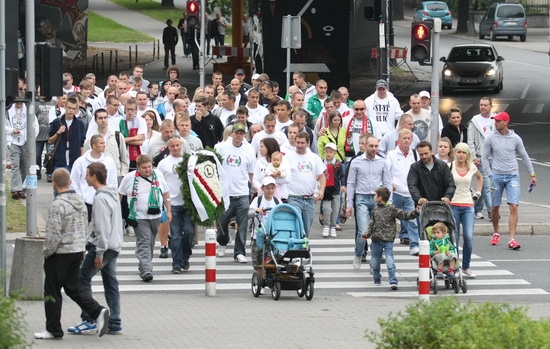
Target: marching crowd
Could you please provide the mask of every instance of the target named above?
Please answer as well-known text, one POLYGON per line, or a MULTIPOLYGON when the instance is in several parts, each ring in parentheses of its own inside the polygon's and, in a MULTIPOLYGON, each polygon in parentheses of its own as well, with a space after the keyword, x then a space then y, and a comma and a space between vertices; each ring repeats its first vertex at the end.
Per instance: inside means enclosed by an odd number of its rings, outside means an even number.
MULTIPOLYGON (((403 219, 398 234, 399 243, 409 246, 411 256, 419 253, 419 230, 414 211, 428 201, 443 201, 451 206, 457 224, 457 239, 463 243, 461 267, 465 277, 476 277, 470 268, 474 220, 484 218, 483 205, 495 228, 490 244, 499 244, 499 209, 504 189, 510 211, 508 248, 516 250, 521 247, 515 238, 519 198, 519 173, 516 154, 523 160, 532 184, 536 184, 535 173, 520 137, 507 127, 511 117, 505 112, 493 113, 491 98, 482 97, 479 106, 480 111, 465 127, 460 108, 452 107, 446 124, 439 120, 438 144, 428 142, 433 130, 429 91, 419 91, 409 97, 409 111, 405 111, 384 80, 377 80, 371 96, 351 102, 346 86, 329 90, 327 82, 321 79, 312 84, 307 82, 303 73, 294 71, 292 84, 284 97, 279 95, 279 85, 266 74, 254 74, 247 84, 244 70, 238 68, 229 82, 220 72, 214 72, 211 84, 199 87, 191 94, 178 80, 181 73, 176 65, 166 67, 166 81, 158 83, 145 80, 143 66, 136 66, 131 74, 111 75, 103 89, 97 86, 94 73, 90 73, 76 86, 70 73, 64 73, 64 94, 55 98, 55 107, 40 103, 33 125, 27 125, 25 103, 15 103, 8 108, 6 128, 12 171, 11 191, 13 199, 25 199, 23 153, 27 127, 35 127, 37 150, 36 164, 39 169, 44 148, 53 155, 53 167, 45 172, 47 181, 52 182, 55 196, 48 216, 45 247, 46 295, 56 300, 56 306, 46 306, 47 323, 46 331, 34 334, 36 338, 61 338, 63 334, 59 320, 61 309, 61 288, 83 308, 82 323, 68 329, 72 333, 121 333, 120 302, 115 264, 125 233, 135 237, 140 278, 145 282, 153 281, 153 258, 157 234, 160 242, 160 258, 172 257, 172 273, 179 274, 190 268, 189 260, 196 238, 197 225, 185 207, 177 167, 181 163, 183 154, 210 147, 221 155, 228 205, 218 224, 218 256, 223 257, 230 241, 229 226, 234 225, 236 232, 233 255, 236 262, 247 263, 246 245, 249 234, 249 213, 261 201, 266 205, 273 205, 271 197, 295 207, 302 217, 306 236, 310 237, 315 207, 319 202, 323 238, 337 238, 341 225, 353 217, 356 229, 353 267, 358 270, 367 260, 367 235, 372 241, 373 255, 371 262, 375 284, 380 285, 380 256, 385 248, 391 289, 398 289, 391 249, 396 233, 375 226, 388 217, 403 219), (98 271, 102 274, 109 310, 91 302, 90 280, 98 271), (268 188, 268 200, 254 200, 268 188), (380 211, 391 204, 398 211, 380 211), (474 176, 478 186, 471 190, 474 176), (84 240, 88 253, 84 256, 84 240)), ((25 93, 25 82, 20 80, 20 92, 25 93)))

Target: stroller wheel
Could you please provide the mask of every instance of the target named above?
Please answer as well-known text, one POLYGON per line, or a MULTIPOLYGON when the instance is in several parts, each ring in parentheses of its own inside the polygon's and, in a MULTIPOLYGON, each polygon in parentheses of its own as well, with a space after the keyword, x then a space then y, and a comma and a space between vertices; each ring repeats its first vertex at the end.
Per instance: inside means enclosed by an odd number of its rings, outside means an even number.
POLYGON ((255 271, 253 274, 251 282, 251 290, 254 297, 258 297, 260 295, 261 291, 261 278, 258 272, 255 271))
POLYGON ((438 293, 438 286, 437 281, 434 277, 432 280, 432 285, 433 293, 434 295, 438 293))
POLYGON ((305 288, 305 296, 308 301, 312 299, 314 294, 314 283, 311 281, 307 281, 305 288))
POLYGON ((273 287, 271 291, 272 298, 277 301, 280 297, 281 293, 281 285, 279 281, 277 281, 273 283, 273 287))
POLYGON ((304 297, 306 289, 306 277, 305 272, 302 276, 302 284, 301 288, 296 290, 298 296, 300 297, 304 297))
POLYGON ((458 279, 454 279, 453 281, 452 279, 453 288, 455 293, 459 293, 459 281, 458 279))
POLYGON ((450 281, 449 279, 445 279, 445 288, 448 289, 450 288, 450 281))
POLYGON ((466 293, 467 291, 467 285, 466 280, 461 280, 461 288, 463 293, 466 293))

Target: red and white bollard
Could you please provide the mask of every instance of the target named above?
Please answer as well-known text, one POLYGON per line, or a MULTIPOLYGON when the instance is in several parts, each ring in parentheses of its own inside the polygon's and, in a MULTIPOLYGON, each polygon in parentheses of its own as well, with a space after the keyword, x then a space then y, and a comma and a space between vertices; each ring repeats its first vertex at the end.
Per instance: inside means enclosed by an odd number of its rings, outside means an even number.
POLYGON ((429 302, 430 298, 430 264, 429 241, 425 240, 419 240, 419 279, 418 284, 419 300, 425 301, 429 302))
POLYGON ((205 233, 205 296, 215 296, 216 292, 216 234, 216 229, 207 229, 205 233))

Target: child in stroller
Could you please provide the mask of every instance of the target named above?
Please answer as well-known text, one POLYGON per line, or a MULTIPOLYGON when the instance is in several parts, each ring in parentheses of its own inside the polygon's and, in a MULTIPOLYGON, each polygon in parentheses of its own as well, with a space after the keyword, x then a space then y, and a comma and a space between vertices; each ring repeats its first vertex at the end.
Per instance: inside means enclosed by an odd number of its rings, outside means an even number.
POLYGON ((432 230, 433 232, 430 241, 430 255, 432 259, 437 265, 437 270, 436 279, 444 279, 445 277, 443 270, 446 261, 448 264, 448 268, 446 274, 451 280, 456 278, 454 271, 457 259, 456 251, 454 245, 451 243, 450 238, 447 232, 447 226, 442 222, 438 222, 433 225, 432 230))

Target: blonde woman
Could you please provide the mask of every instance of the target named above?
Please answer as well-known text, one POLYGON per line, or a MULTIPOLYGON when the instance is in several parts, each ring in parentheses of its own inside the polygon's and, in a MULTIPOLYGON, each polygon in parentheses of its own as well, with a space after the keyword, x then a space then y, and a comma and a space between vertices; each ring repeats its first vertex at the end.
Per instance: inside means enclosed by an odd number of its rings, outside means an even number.
POLYGON ((456 242, 459 246, 461 234, 461 225, 462 227, 463 244, 462 251, 462 272, 465 277, 475 278, 475 274, 470 270, 470 264, 473 242, 473 234, 475 217, 474 208, 474 201, 470 188, 473 176, 477 181, 477 189, 473 197, 480 197, 483 186, 483 177, 473 162, 470 149, 466 143, 458 143, 455 148, 455 159, 451 166, 451 172, 455 182, 456 189, 450 204, 456 221, 456 242))

